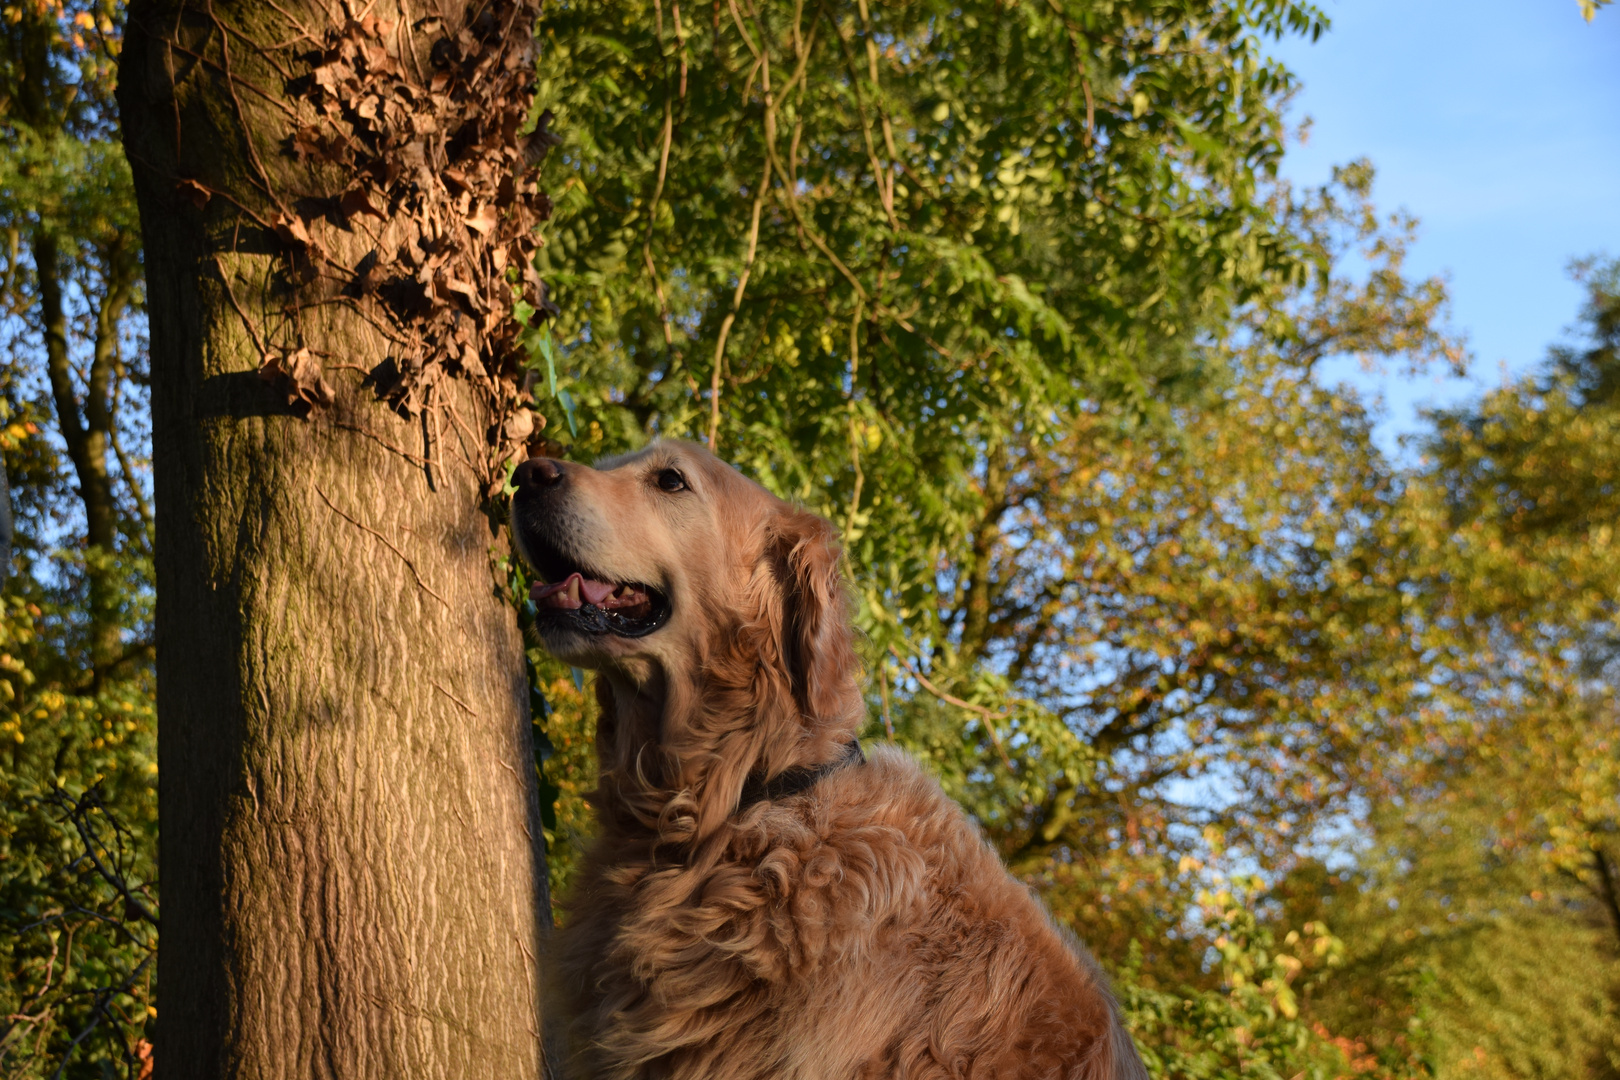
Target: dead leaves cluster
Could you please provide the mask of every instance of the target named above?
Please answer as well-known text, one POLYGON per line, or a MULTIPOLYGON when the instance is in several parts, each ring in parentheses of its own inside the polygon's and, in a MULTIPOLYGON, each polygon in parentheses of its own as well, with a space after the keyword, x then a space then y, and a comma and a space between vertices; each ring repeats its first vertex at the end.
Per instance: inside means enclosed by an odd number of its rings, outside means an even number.
MULTIPOLYGON (((449 5, 409 26, 364 14, 330 26, 318 51, 303 54, 309 73, 290 84, 290 93, 315 119, 296 128, 283 149, 336 195, 281 201, 283 208, 271 224, 288 257, 290 275, 301 288, 323 279, 361 307, 393 342, 392 363, 372 374, 378 393, 409 417, 433 406, 433 386, 447 375, 467 378, 487 396, 491 411, 489 472, 520 452, 538 427, 524 385, 515 304, 520 298, 542 318, 557 313, 533 265, 538 226, 551 216, 551 201, 538 185, 536 168, 559 138, 547 130, 549 111, 524 135, 534 90, 533 27, 539 0, 493 0, 452 11, 449 5), (332 254, 356 245, 336 242, 338 231, 367 237, 369 250, 351 267, 332 254)), ((312 408, 330 404, 331 394, 307 349, 265 356, 262 372, 312 408)))
POLYGON ((334 399, 332 388, 325 378, 323 370, 308 348, 301 347, 289 352, 268 351, 261 362, 260 375, 285 392, 289 406, 302 402, 312 408, 323 408, 331 405, 334 399))

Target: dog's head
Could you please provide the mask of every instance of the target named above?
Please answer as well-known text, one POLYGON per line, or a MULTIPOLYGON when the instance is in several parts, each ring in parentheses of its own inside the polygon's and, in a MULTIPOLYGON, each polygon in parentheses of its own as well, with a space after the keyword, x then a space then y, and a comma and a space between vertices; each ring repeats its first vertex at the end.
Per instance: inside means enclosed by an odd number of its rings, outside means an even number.
POLYGON ((784 502, 695 444, 662 439, 638 452, 602 461, 595 467, 537 457, 526 462, 513 475, 512 531, 519 551, 541 580, 530 591, 537 610, 536 627, 548 651, 574 665, 626 674, 640 682, 651 672, 668 681, 735 652, 739 635, 758 651, 757 666, 785 678, 802 715, 830 719, 860 708, 858 689, 852 693, 855 664, 834 528, 824 520, 784 502))

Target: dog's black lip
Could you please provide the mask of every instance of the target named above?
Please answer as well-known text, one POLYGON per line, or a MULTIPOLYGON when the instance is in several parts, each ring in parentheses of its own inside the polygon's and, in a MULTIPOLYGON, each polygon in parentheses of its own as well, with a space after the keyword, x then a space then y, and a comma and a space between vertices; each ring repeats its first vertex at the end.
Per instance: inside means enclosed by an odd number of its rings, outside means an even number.
POLYGON ((566 580, 573 572, 595 581, 623 584, 647 593, 651 603, 651 612, 644 617, 632 618, 587 602, 575 610, 536 606, 534 618, 537 626, 548 624, 560 625, 584 634, 639 638, 654 632, 668 620, 673 608, 665 591, 648 583, 622 581, 612 575, 601 574, 584 564, 575 561, 541 536, 529 532, 521 546, 528 561, 541 581, 549 585, 566 580))
POLYGON ((652 613, 640 618, 632 618, 587 602, 576 609, 536 608, 535 621, 538 626, 559 625, 580 633, 596 636, 609 635, 625 638, 641 638, 656 631, 667 621, 672 609, 664 594, 650 587, 637 585, 647 592, 652 603, 652 613))

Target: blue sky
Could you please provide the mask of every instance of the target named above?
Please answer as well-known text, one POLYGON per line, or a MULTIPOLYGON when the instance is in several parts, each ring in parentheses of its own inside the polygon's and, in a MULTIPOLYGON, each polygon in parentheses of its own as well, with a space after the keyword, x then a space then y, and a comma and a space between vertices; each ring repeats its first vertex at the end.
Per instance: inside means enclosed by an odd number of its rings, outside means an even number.
POLYGON ((1308 115, 1315 121, 1305 146, 1291 145, 1282 171, 1298 183, 1321 183, 1333 165, 1366 155, 1379 170, 1375 198, 1384 209, 1405 208, 1423 222, 1408 265, 1414 274, 1444 273, 1450 280, 1453 327, 1466 332, 1474 357, 1469 379, 1361 374, 1352 362, 1336 363, 1324 373, 1384 397, 1387 407, 1379 442, 1392 449, 1399 434, 1419 428, 1418 406, 1457 400, 1500 382, 1502 364, 1516 372, 1534 364, 1576 316, 1582 293, 1564 270, 1570 258, 1602 251, 1620 256, 1620 5, 1602 10, 1591 25, 1582 20, 1575 0, 1318 0, 1334 25, 1316 44, 1288 40, 1272 48, 1304 82, 1290 113, 1295 124, 1308 115))

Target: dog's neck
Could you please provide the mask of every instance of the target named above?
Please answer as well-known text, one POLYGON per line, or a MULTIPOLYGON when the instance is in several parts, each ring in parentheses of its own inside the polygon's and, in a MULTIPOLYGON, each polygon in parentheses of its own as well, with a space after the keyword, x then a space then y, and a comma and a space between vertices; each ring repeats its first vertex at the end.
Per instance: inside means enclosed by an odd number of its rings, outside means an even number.
POLYGON ((861 726, 863 699, 851 673, 839 716, 810 716, 782 671, 761 655, 761 644, 743 627, 716 638, 716 647, 678 667, 684 673, 608 670, 598 677, 599 718, 598 743, 601 786, 597 801, 604 828, 623 834, 652 832, 664 840, 692 844, 714 833, 734 814, 749 778, 768 778, 792 769, 809 769, 841 758, 861 726))

